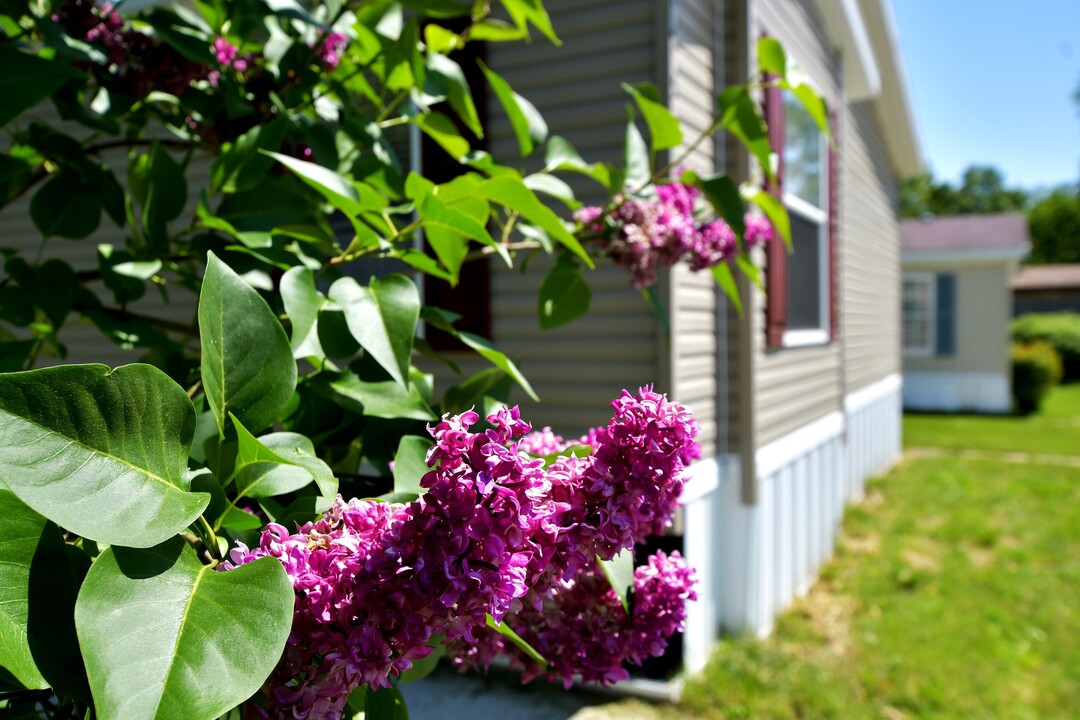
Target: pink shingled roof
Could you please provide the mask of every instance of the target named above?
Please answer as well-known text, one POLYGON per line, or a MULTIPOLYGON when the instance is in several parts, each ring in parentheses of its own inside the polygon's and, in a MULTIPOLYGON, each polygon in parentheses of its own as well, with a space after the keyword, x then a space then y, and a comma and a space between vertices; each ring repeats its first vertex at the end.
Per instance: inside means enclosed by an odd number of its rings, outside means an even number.
POLYGON ((1031 290, 1080 288, 1080 264, 1050 264, 1046 265, 1025 266, 1010 279, 1010 287, 1015 290, 1031 290))
POLYGON ((1003 214, 969 215, 924 219, 905 220, 902 224, 902 247, 904 251, 930 251, 1021 247, 1029 241, 1027 222, 1025 216, 1019 213, 1001 213, 1003 214))

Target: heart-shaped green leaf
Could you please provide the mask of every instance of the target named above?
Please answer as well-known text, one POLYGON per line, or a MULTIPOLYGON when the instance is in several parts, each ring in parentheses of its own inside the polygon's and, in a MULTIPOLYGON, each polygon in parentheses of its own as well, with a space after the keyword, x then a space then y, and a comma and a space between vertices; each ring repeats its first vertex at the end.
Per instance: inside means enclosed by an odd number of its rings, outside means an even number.
POLYGON ((580 266, 571 255, 563 253, 541 283, 538 295, 538 307, 540 327, 545 330, 560 326, 576 319, 588 311, 591 300, 591 291, 581 272, 580 266))
POLYGON ((0 490, 0 550, 4 559, 0 566, 0 666, 7 670, 27 689, 39 689, 48 687, 48 683, 41 674, 32 656, 28 639, 29 580, 31 563, 47 520, 23 503, 10 491, 0 490))
POLYGON ((391 274, 380 280, 374 278, 366 288, 347 276, 338 280, 329 289, 330 299, 342 306, 349 330, 366 352, 383 367, 396 382, 404 386, 408 375, 414 334, 420 311, 420 297, 415 285, 409 278, 399 274, 391 274))
POLYGON ((618 596, 625 610, 629 613, 629 597, 632 592, 635 572, 633 550, 623 550, 608 561, 598 560, 600 567, 618 596))
POLYGON ((223 434, 228 413, 234 413, 246 427, 256 432, 272 423, 292 396, 296 383, 297 369, 286 333, 271 309, 258 293, 213 253, 209 253, 199 304, 198 315, 201 340, 201 375, 206 397, 219 429, 223 434))
POLYGON ((75 608, 75 619, 98 718, 212 720, 255 694, 278 661, 290 631, 294 601, 293 589, 282 565, 275 558, 263 558, 224 573, 200 563, 194 550, 178 537, 150 549, 108 548, 95 562, 85 580, 75 608))
POLYGON ((59 528, 24 504, 10 491, 0 489, 0 554, 4 559, 0 564, 0 664, 28 689, 51 687, 59 695, 88 702, 90 697, 74 626, 73 610, 83 570, 78 564, 89 565, 89 559, 77 548, 66 545, 59 528))
POLYGON ((46 60, 18 49, 10 44, 0 45, 0 67, 4 68, 3 76, 0 80, 0 94, 4 99, 0 111, 0 126, 6 125, 23 111, 32 107, 55 91, 68 79, 78 77, 79 73, 64 62, 46 60))
POLYGON ((112 370, 104 365, 71 365, 0 376, 0 454, 5 460, 0 469, 0 480, 30 507, 67 530, 103 543, 137 547, 150 547, 177 533, 196 519, 210 500, 206 494, 188 492, 187 457, 195 426, 195 411, 184 390, 156 367, 134 364, 112 370))
POLYGON ((318 338, 317 320, 319 311, 326 301, 316 288, 314 282, 314 274, 311 269, 297 266, 290 269, 281 278, 280 287, 283 304, 292 326, 291 347, 295 358, 315 357, 322 358, 324 354, 318 338))

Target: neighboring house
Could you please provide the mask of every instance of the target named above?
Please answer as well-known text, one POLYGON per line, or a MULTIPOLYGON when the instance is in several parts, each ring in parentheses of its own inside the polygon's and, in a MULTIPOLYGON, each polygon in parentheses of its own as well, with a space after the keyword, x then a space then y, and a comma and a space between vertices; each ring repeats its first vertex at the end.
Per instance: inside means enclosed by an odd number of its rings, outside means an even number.
POLYGON ((1010 283, 1013 299, 1013 317, 1031 313, 1080 312, 1080 264, 1025 265, 1011 279, 1010 283))
POLYGON ((903 298, 904 404, 907 409, 934 411, 968 411, 1003 413, 1011 411, 1008 321, 1013 316, 1010 280, 1030 248, 1026 218, 1022 214, 1012 213, 904 221, 903 226, 903 298))
MULTIPOLYGON (((820 565, 832 552, 844 504, 861 495, 864 478, 887 468, 899 457, 901 403, 899 178, 923 171, 891 4, 886 0, 547 0, 562 46, 499 46, 488 48, 488 63, 540 109, 552 130, 567 137, 588 160, 620 161, 628 101, 618 82, 652 81, 683 123, 689 140, 711 123, 717 90, 750 77, 757 38, 774 35, 824 94, 833 113, 835 147, 808 133, 804 115, 773 93, 765 99, 777 141, 784 137, 782 183, 794 230, 794 256, 777 243, 759 258, 767 270, 768 297, 744 283, 745 315, 734 312, 709 276, 677 268, 661 280, 658 294, 670 317, 670 340, 648 304, 629 288, 626 274, 610 265, 588 275, 594 293, 590 315, 566 327, 541 334, 536 327, 535 293, 543 273, 493 270, 491 278, 491 332, 496 343, 519 361, 543 400, 522 415, 569 435, 607 420, 607 402, 622 389, 652 383, 692 409, 700 422, 704 458, 694 468, 680 524, 683 550, 701 574, 700 602, 693 604, 683 652, 687 669, 700 669, 721 629, 767 634, 777 612, 810 586, 820 565)), ((745 151, 721 141, 702 144, 685 164, 702 172, 727 171, 740 181, 754 172, 745 151)), ((512 157, 517 145, 508 122, 496 118, 487 142, 495 156, 512 157)))
MULTIPOLYGON (((652 383, 693 410, 701 426, 702 460, 693 467, 681 517, 670 540, 698 567, 701 583, 683 642, 684 665, 699 670, 720 630, 768 634, 775 614, 810 586, 821 563, 832 553, 845 501, 860 497, 865 477, 887 469, 900 454, 901 379, 899 178, 923 172, 890 0, 546 0, 563 47, 544 44, 488 47, 487 62, 540 109, 552 131, 568 138, 587 160, 621 162, 628 99, 619 82, 652 81, 683 124, 689 141, 712 123, 717 91, 752 75, 756 39, 774 35, 824 95, 833 114, 833 146, 809 128, 802 113, 772 90, 763 98, 782 159, 780 191, 791 212, 795 252, 790 257, 779 241, 758 252, 769 294, 742 281, 745 313, 738 314, 709 276, 678 268, 663 276, 656 291, 670 322, 670 335, 621 270, 607 264, 589 275, 593 306, 587 316, 563 328, 541 334, 536 319, 536 293, 544 271, 539 260, 525 274, 492 266, 489 276, 461 284, 481 290, 466 306, 483 318, 495 343, 517 360, 543 401, 523 408, 523 417, 569 436, 610 418, 609 402, 622 390, 652 383)), ((726 171, 739 181, 758 174, 743 149, 720 138, 700 145, 684 164, 702 172, 726 171)), ((509 123, 489 97, 493 120, 486 147, 498 158, 515 158, 518 147, 509 123)), ((79 360, 117 358, 113 347, 90 328, 68 336, 79 360)), ((37 238, 24 206, 3 213, 6 235, 37 238)), ((80 267, 94 267, 93 243, 52 242, 48 250, 72 253, 80 267)), ((164 308, 150 294, 135 310, 190 320, 191 306, 164 308)), ((110 229, 95 242, 122 242, 120 233, 110 229)), ((465 357, 464 370, 479 367, 465 357)))

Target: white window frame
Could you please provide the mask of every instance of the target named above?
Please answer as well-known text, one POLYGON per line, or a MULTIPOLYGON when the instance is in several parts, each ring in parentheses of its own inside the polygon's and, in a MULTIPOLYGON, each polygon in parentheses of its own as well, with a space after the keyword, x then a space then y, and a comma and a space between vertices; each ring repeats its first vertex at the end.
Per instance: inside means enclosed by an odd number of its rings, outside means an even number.
POLYGON ((937 319, 936 274, 931 272, 909 272, 903 274, 901 290, 901 343, 904 357, 925 358, 934 356, 936 352, 937 319), (922 346, 909 345, 903 329, 908 319, 904 315, 904 290, 903 285, 909 282, 925 284, 927 290, 926 294, 927 302, 926 314, 927 318, 927 331, 926 344, 922 346))
MULTIPOLYGON (((794 213, 808 221, 818 224, 819 230, 818 255, 819 285, 819 304, 820 312, 818 328, 785 330, 782 339, 782 346, 786 348, 826 345, 830 342, 830 295, 832 280, 830 257, 831 252, 829 226, 830 210, 830 185, 829 148, 825 136, 819 132, 819 158, 820 170, 819 191, 821 195, 821 206, 817 207, 802 198, 784 191, 782 195, 782 202, 789 213, 794 213)), ((788 295, 787 302, 789 307, 793 299, 788 295)), ((788 272, 793 272, 789 263, 788 272)), ((784 148, 780 148, 781 156, 784 148)))

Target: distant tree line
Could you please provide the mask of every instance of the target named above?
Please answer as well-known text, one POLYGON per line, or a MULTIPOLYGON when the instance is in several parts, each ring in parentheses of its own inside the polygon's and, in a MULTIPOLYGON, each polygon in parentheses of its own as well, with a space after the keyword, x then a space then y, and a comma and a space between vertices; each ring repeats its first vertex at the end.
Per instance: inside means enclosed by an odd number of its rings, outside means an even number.
POLYGON ((1006 187, 1002 173, 993 166, 972 165, 964 172, 960 183, 956 185, 936 179, 929 173, 905 179, 902 183, 900 197, 900 211, 903 218, 1008 212, 1024 212, 1028 218, 1032 247, 1027 264, 1080 263, 1080 184, 1075 183, 1059 186, 1047 193, 1030 192, 1023 189, 1006 187))

